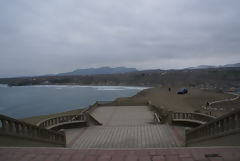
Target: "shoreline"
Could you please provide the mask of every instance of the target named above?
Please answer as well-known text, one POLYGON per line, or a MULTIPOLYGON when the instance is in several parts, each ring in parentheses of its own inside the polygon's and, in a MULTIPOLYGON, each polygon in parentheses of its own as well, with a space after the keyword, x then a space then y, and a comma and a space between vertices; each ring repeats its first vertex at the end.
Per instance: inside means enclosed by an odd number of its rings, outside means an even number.
POLYGON ((0 100, 0 105, 1 113, 9 116, 15 118, 20 119, 42 115, 49 115, 53 114, 60 113, 72 110, 85 108, 92 104, 96 101, 112 101, 119 97, 125 97, 134 95, 140 91, 150 87, 125 86, 91 86, 69 85, 41 85, 25 86, 9 87, 5 84, 6 85, 0 85, 0 95, 4 96, 0 100), (26 112, 23 111, 30 111, 26 112))
POLYGON ((26 85, 20 85, 8 86, 8 84, 0 84, 0 87, 32 87, 36 86, 37 88, 37 86, 41 87, 46 86, 73 86, 88 87, 135 87, 150 88, 154 86, 148 86, 132 85, 93 85, 95 84, 91 85, 87 85, 75 84, 42 84, 26 85))
MULTIPOLYGON (((197 110, 200 110, 202 106, 206 104, 207 101, 211 102, 217 100, 227 99, 231 99, 232 95, 224 93, 219 93, 214 90, 203 90, 196 88, 189 87, 189 93, 185 95, 178 95, 177 93, 178 87, 173 87, 171 92, 168 92, 168 88, 164 87, 152 87, 154 88, 150 88, 142 90, 135 95, 130 97, 124 97, 116 98, 112 103, 112 105, 139 104, 140 104, 147 101, 151 101, 153 105, 160 109, 165 110, 169 110, 181 112, 193 112, 197 110)), ((84 108, 68 111, 47 115, 36 116, 20 119, 23 121, 34 124, 44 119, 63 115, 67 115, 79 113, 83 110, 89 107, 89 106, 84 108)))

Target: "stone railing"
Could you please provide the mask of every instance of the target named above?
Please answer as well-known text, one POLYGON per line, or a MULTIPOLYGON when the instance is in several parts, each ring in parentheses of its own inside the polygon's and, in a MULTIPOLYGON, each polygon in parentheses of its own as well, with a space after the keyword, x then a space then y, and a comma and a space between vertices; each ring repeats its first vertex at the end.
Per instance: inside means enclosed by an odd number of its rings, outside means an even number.
POLYGON ((213 105, 214 104, 225 102, 229 102, 234 101, 238 99, 239 99, 240 95, 239 97, 239 94, 232 93, 228 92, 225 93, 236 96, 233 98, 231 98, 220 100, 209 102, 209 106, 213 105))
POLYGON ((82 110, 80 114, 72 115, 64 115, 47 119, 43 120, 36 125, 42 127, 49 129, 58 130, 62 129, 77 128, 87 126, 88 126, 90 125, 88 124, 93 122, 98 125, 101 125, 90 113, 94 111, 98 106, 98 102, 97 102, 82 110))
POLYGON ((94 111, 98 106, 98 102, 96 102, 92 105, 91 105, 83 110, 81 113, 82 114, 90 113, 94 111))
MULTIPOLYGON (((214 145, 226 145, 230 142, 232 141, 234 145, 239 145, 240 125, 240 109, 237 109, 233 111, 224 115, 205 124, 191 130, 187 131, 186 132, 186 145, 189 145, 198 142, 202 144, 206 141, 206 145, 208 144, 215 139, 214 145), (223 142, 223 138, 227 138, 225 142, 223 142), (221 138, 221 139, 216 141, 217 138, 221 138), (235 136, 235 139, 231 139, 234 138, 235 136), (231 136, 233 137, 228 137, 231 136)), ((199 144, 194 144, 197 145, 199 144)))
POLYGON ((107 105, 113 103, 113 101, 96 101, 97 105, 102 106, 107 105))
POLYGON ((202 124, 204 124, 216 118, 214 117, 209 115, 198 113, 192 113, 176 112, 170 112, 171 121, 188 121, 197 123, 202 124))
POLYGON ((134 102, 130 100, 120 101, 122 100, 116 100, 114 101, 97 101, 96 103, 98 107, 101 106, 139 106, 148 105, 148 102, 145 100, 139 100, 138 102, 134 102))
POLYGON ((154 123, 158 124, 162 122, 161 121, 158 114, 156 113, 154 113, 154 123))
POLYGON ((0 135, 3 140, 2 142, 5 140, 9 139, 10 141, 14 141, 14 139, 18 140, 19 141, 20 139, 23 140, 25 139, 34 141, 39 142, 43 142, 59 146, 63 146, 63 148, 66 144, 66 138, 64 133, 52 131, 53 130, 48 130, 44 128, 40 127, 30 124, 11 118, 3 115, 0 115, 0 135))
POLYGON ((47 119, 42 121, 37 124, 37 126, 43 127, 49 129, 51 129, 57 126, 65 125, 74 124, 82 122, 87 122, 87 118, 85 114, 80 114, 78 115, 65 115, 57 117, 47 119))

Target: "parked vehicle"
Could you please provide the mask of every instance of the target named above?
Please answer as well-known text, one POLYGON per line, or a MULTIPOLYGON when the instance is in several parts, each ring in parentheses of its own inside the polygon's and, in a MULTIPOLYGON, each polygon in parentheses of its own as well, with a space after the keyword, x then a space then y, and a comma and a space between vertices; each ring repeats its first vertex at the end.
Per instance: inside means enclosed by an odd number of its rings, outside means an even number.
POLYGON ((189 91, 185 88, 180 88, 182 89, 178 89, 180 90, 176 93, 181 94, 187 94, 188 92, 189 91))

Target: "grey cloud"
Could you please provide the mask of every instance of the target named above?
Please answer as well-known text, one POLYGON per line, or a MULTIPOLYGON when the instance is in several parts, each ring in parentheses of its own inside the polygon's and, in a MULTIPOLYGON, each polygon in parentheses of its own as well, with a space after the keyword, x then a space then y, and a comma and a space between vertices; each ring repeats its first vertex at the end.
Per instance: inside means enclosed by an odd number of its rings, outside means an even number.
POLYGON ((217 0, 208 0, 204 1, 200 0, 174 0, 170 1, 164 0, 135 0, 131 1, 125 0, 120 1, 104 0, 71 0, 67 1, 63 0, 40 1, 22 0, 13 0, 11 1, 0 1, 0 77, 27 75, 34 75, 52 73, 64 72, 80 68, 106 66, 123 66, 136 67, 140 69, 157 68, 179 68, 204 64, 216 65, 239 62, 240 58, 239 49, 240 51, 240 21, 238 21, 240 14, 238 7, 240 5, 240 1, 236 0, 221 1, 217 0))

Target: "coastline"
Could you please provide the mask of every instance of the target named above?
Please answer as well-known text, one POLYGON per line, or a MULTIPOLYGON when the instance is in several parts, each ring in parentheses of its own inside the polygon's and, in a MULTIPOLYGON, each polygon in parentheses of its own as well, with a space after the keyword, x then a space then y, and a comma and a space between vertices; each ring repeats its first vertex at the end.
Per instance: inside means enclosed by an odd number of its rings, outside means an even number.
MULTIPOLYGON (((123 97, 115 99, 112 103, 112 105, 140 104, 145 102, 147 101, 151 101, 153 105, 160 109, 164 110, 168 110, 180 112, 193 112, 201 109, 203 105, 205 105, 207 101, 208 102, 212 102, 216 100, 228 99, 232 98, 232 95, 224 93, 220 93, 214 90, 203 90, 196 88, 191 87, 187 89, 189 89, 189 93, 185 95, 178 95, 177 92, 179 88, 177 87, 172 87, 171 92, 169 92, 167 87, 155 87, 151 88, 145 89, 139 92, 135 95, 130 97, 123 97)), ((68 111, 54 114, 37 116, 20 119, 23 121, 34 124, 44 119, 63 115, 74 114, 80 113, 83 110, 87 108, 86 106, 85 108, 68 111)))
POLYGON ((135 85, 137 86, 131 85, 95 85, 97 84, 89 85, 73 84, 44 84, 28 85, 24 85, 8 86, 8 84, 0 84, 0 87, 116 87, 131 88, 129 89, 134 88, 152 88, 152 86, 141 86, 135 85))
POLYGON ((126 97, 133 96, 141 90, 148 88, 149 87, 119 86, 95 86, 63 85, 47 85, 25 86, 9 87, 6 85, 0 85, 0 95, 3 95, 0 99, 0 113, 1 113, 14 118, 20 119, 28 117, 53 114, 83 108, 95 103, 97 99, 97 101, 112 101, 119 97, 126 97), (23 112, 27 110, 29 112, 23 112))

